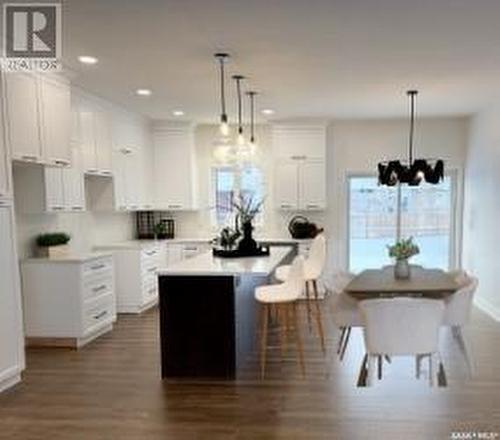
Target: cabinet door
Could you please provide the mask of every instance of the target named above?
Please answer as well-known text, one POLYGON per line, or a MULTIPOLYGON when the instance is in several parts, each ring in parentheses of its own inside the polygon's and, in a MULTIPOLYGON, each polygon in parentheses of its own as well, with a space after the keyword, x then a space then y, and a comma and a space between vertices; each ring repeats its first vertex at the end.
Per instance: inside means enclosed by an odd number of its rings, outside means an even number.
POLYGON ((295 160, 318 159, 324 158, 326 153, 326 127, 318 125, 278 125, 273 128, 273 146, 274 152, 277 157, 295 160))
POLYGON ((126 149, 121 149, 121 150, 113 152, 113 190, 114 208, 119 211, 125 211, 129 209, 129 203, 127 195, 128 183, 127 168, 128 156, 132 152, 126 149))
POLYGON ((94 115, 95 143, 97 167, 100 174, 108 175, 112 175, 112 150, 111 127, 111 122, 108 114, 104 111, 97 111, 94 115))
POLYGON ((70 101, 70 90, 68 84, 51 79, 44 78, 40 80, 41 137, 43 154, 47 163, 55 165, 68 166, 71 158, 70 141, 71 122, 70 101))
POLYGON ((42 160, 39 126, 38 90, 37 81, 33 75, 18 72, 6 74, 6 91, 8 139, 13 158, 18 160, 34 162, 38 162, 42 160))
POLYGON ((94 123, 94 114, 90 111, 85 110, 79 112, 79 124, 81 144, 82 164, 83 171, 86 173, 94 174, 98 172, 96 151, 94 123))
POLYGON ((275 175, 275 199, 276 207, 283 210, 294 210, 298 209, 298 164, 294 162, 285 162, 287 161, 277 164, 275 175))
POLYGON ((0 278, 1 282, 0 307, 0 379, 6 380, 14 375, 19 374, 24 365, 23 355, 20 298, 18 265, 15 253, 14 240, 15 232, 13 226, 12 207, 2 204, 5 202, 0 202, 0 244, 0 278))
POLYGON ((48 167, 44 169, 45 191, 45 202, 47 211, 61 211, 65 210, 65 199, 63 175, 63 169, 55 167, 48 167))
POLYGON ((142 174, 140 156, 137 152, 127 155, 126 166, 126 180, 131 183, 126 185, 127 197, 127 202, 130 210, 136 211, 140 209, 142 192, 142 188, 144 177, 142 174))
POLYGON ((85 210, 85 201, 84 178, 83 172, 81 166, 81 158, 80 160, 81 153, 77 146, 73 146, 71 150, 72 151, 71 160, 72 166, 69 168, 62 169, 63 179, 65 209, 76 212, 80 212, 85 210))
POLYGON ((5 139, 4 121, 2 109, 3 96, 0 82, 0 199, 13 197, 12 196, 10 174, 10 167, 8 158, 7 145, 5 139))
POLYGON ((300 193, 299 197, 300 201, 300 208, 306 210, 320 210, 325 208, 326 204, 326 169, 325 162, 321 161, 316 161, 312 162, 306 161, 301 164, 299 170, 300 193))

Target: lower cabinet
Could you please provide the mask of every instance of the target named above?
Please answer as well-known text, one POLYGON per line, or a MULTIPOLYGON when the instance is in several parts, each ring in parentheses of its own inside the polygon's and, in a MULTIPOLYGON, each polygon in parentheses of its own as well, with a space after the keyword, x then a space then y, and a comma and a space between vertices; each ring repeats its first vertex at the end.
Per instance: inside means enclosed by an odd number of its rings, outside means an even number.
POLYGON ((116 319, 116 301, 114 285, 114 263, 111 255, 97 254, 77 257, 70 256, 56 259, 25 259, 21 264, 26 341, 28 346, 65 346, 77 348, 86 344, 101 335, 111 330, 116 319))
POLYGON ((21 373, 25 366, 24 353, 24 342, 22 324, 21 298, 19 282, 19 273, 14 239, 15 235, 14 228, 12 202, 0 199, 0 306, 0 392, 19 382, 21 373))
POLYGON ((160 247, 160 242, 146 243, 137 242, 129 245, 103 246, 94 248, 99 251, 103 250, 113 252, 114 256, 116 277, 117 309, 118 313, 140 313, 155 305, 158 301, 158 281, 157 272, 160 267, 164 266, 161 261, 163 253, 160 247))

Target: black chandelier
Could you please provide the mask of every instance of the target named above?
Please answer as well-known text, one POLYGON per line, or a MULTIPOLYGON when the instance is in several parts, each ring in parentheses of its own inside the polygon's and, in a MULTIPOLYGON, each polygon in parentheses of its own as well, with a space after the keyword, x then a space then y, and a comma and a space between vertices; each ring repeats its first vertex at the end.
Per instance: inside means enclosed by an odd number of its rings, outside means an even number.
POLYGON ((409 145, 409 156, 407 164, 398 160, 385 161, 378 164, 379 185, 394 186, 398 184, 405 183, 411 186, 417 186, 424 180, 429 183, 433 184, 437 184, 444 178, 444 164, 443 160, 436 160, 433 166, 431 160, 421 159, 415 159, 413 154, 415 115, 415 98, 419 91, 413 90, 409 90, 407 94, 410 100, 410 122, 409 145))

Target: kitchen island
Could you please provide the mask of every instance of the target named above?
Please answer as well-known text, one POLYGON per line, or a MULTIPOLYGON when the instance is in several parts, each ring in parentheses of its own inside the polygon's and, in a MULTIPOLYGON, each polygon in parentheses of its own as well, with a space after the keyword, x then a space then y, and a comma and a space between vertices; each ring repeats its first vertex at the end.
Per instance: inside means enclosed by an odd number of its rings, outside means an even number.
POLYGON ((294 254, 292 247, 278 246, 271 247, 269 256, 227 259, 214 257, 211 252, 207 252, 159 271, 161 361, 163 378, 196 377, 234 379, 239 369, 253 348, 255 337, 257 304, 254 298, 255 287, 269 282, 276 267, 289 262, 294 254))

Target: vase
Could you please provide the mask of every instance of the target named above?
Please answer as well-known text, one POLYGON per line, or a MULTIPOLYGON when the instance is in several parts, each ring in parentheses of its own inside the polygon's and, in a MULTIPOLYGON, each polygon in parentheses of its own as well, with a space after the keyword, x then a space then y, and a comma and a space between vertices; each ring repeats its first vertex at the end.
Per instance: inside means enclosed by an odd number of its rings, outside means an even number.
POLYGON ((257 248, 257 242, 253 239, 252 235, 253 227, 251 222, 246 222, 242 224, 243 237, 240 241, 238 245, 238 250, 243 253, 247 254, 251 254, 255 252, 257 248))
POLYGON ((394 275, 396 279, 409 279, 411 274, 410 271, 410 266, 408 260, 409 259, 397 259, 394 268, 394 275))

